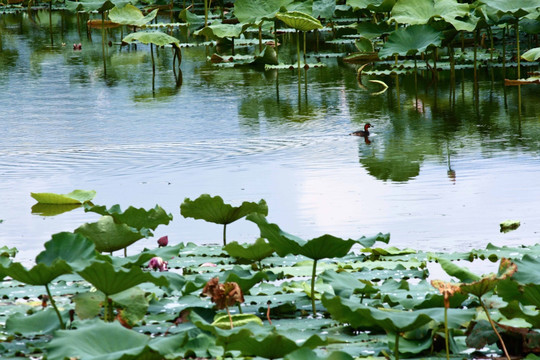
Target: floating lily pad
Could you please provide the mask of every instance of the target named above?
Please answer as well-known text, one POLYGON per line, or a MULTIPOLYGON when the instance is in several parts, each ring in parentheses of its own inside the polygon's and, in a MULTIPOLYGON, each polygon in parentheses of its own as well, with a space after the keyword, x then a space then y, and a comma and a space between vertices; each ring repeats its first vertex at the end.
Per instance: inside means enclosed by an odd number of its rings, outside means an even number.
POLYGON ((92 190, 91 191, 79 190, 75 190, 70 193, 66 194, 44 193, 31 193, 31 195, 38 203, 45 204, 54 204, 58 205, 75 204, 82 204, 91 200, 96 196, 96 192, 92 190))
POLYGON ((516 220, 507 220, 500 223, 500 232, 506 233, 517 229, 520 225, 520 221, 516 220))

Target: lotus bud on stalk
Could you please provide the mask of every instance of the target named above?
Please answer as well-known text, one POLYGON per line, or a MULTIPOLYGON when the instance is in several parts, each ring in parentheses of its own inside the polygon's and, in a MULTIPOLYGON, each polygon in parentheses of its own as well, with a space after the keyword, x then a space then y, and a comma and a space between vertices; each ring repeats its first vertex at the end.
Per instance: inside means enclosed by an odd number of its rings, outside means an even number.
POLYGON ((159 270, 160 272, 164 271, 168 271, 167 264, 168 266, 168 262, 163 260, 161 257, 154 257, 149 261, 148 265, 148 269, 155 270, 159 270))
POLYGON ((157 241, 159 247, 164 247, 168 245, 168 236, 162 236, 164 237, 160 237, 157 241))

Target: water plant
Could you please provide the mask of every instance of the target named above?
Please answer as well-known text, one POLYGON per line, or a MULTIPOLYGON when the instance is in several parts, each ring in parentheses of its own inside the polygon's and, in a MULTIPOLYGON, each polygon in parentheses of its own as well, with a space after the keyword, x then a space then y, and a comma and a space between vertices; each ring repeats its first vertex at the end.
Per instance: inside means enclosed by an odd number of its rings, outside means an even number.
POLYGON ((244 202, 239 206, 235 207, 224 203, 223 199, 219 196, 212 196, 204 194, 193 200, 186 198, 180 206, 180 211, 183 216, 197 219, 201 219, 218 224, 223 224, 223 245, 227 245, 226 238, 226 229, 227 225, 244 217, 251 213, 259 213, 264 215, 268 215, 268 208, 266 202, 262 199, 259 203, 249 202, 244 202))

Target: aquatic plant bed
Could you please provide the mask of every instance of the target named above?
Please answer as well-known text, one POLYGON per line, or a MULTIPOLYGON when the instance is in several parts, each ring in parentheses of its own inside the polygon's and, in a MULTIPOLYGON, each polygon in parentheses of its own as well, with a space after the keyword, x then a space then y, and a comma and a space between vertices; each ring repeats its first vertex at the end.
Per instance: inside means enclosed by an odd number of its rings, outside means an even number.
POLYGON ((389 235, 379 234, 370 238, 345 240, 326 235, 306 242, 282 231, 277 225, 267 223, 263 215, 255 213, 247 217, 259 226, 264 237, 249 245, 201 246, 190 243, 170 245, 165 237, 158 240, 161 246, 130 257, 105 255, 97 252, 94 243, 80 234, 66 233, 55 234, 36 259, 36 265, 29 270, 15 261, 16 249, 1 247, 1 334, 0 353, 2 357, 42 359, 108 359, 246 358, 330 359, 419 357, 446 358, 446 350, 452 358, 478 358, 503 355, 532 358, 540 351, 540 260, 540 245, 514 248, 489 245, 484 249, 452 254, 431 253, 388 246, 389 235), (464 266, 469 260, 473 265, 486 261, 501 264, 498 275, 476 275, 464 266), (434 281, 427 268, 438 262, 452 281, 434 281))

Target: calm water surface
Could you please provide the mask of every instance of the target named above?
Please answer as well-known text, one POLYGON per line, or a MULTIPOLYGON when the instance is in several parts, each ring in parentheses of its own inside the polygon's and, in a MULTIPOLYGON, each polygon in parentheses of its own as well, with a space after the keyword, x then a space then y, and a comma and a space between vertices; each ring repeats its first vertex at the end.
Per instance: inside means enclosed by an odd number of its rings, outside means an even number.
MULTIPOLYGON (((356 78, 356 68, 330 57, 321 59, 328 67, 307 71, 307 92, 303 78, 299 95, 296 71, 263 71, 251 68, 217 68, 204 61, 217 49, 203 46, 183 49, 182 86, 176 86, 171 68, 172 58, 166 48, 157 52, 156 90, 152 94, 150 52, 146 46, 128 49, 111 46, 104 77, 99 31, 92 32, 92 42, 83 30, 79 35, 74 17, 56 12, 52 14, 52 45, 46 11, 31 19, 25 14, 0 15, 0 180, 0 245, 19 248, 19 261, 31 261, 54 232, 74 230, 83 223, 96 221, 98 216, 79 209, 50 218, 30 213, 35 202, 29 192, 67 193, 75 189, 97 190, 95 204, 149 207, 159 204, 175 217, 171 225, 158 227, 156 237, 168 235, 171 242, 221 243, 221 226, 180 216, 179 207, 185 197, 195 198, 204 193, 222 196, 229 204, 265 199, 269 206, 269 221, 279 224, 286 231, 308 239, 327 233, 351 239, 380 232, 391 232, 391 245, 426 250, 462 251, 484 247, 490 242, 499 245, 535 244, 540 239, 540 89, 536 86, 504 88, 498 69, 493 82, 489 70, 482 70, 477 92, 472 81, 472 70, 458 71, 454 90, 446 73, 434 84, 429 74, 420 75, 416 88, 413 76, 364 77, 362 89, 356 78), (369 142, 346 134, 361 128, 365 121, 375 125, 369 142), (517 218, 522 224, 518 230, 505 234, 498 233, 500 221, 517 218), (366 80, 384 80, 390 87, 383 95, 370 95, 381 88, 366 80), (72 44, 82 42, 82 51, 72 51, 72 44)), ((257 226, 242 219, 228 227, 229 241, 250 242, 258 236, 257 226)), ((143 239, 130 248, 129 253, 155 245, 155 239, 143 239)), ((348 49, 327 47, 324 51, 342 52, 348 49)), ((111 41, 119 41, 121 34, 112 32, 111 41)), ((284 61, 288 60, 288 51, 282 51, 284 61)))

